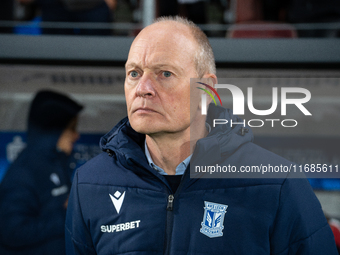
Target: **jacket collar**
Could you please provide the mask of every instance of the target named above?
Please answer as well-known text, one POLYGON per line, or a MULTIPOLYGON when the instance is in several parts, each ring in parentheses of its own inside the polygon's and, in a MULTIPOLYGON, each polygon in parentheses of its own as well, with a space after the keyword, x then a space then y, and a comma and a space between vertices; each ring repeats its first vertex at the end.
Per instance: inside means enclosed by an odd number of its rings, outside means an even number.
MULTIPOLYGON (((209 108, 206 122, 212 127, 211 131, 207 137, 200 139, 197 143, 194 151, 193 158, 199 158, 206 155, 209 153, 211 162, 214 162, 218 160, 222 157, 227 157, 233 153, 242 145, 253 140, 253 135, 249 127, 245 127, 241 124, 243 120, 232 114, 231 110, 211 104, 209 108), (228 124, 224 125, 217 125, 213 127, 213 119, 224 119, 228 120, 228 124), (231 119, 235 123, 240 123, 235 125, 230 126, 231 119)), ((129 162, 140 162, 141 165, 149 167, 145 156, 144 149, 145 135, 136 132, 132 128, 127 117, 119 122, 111 131, 101 138, 100 143, 102 150, 113 152, 116 156, 129 162)))

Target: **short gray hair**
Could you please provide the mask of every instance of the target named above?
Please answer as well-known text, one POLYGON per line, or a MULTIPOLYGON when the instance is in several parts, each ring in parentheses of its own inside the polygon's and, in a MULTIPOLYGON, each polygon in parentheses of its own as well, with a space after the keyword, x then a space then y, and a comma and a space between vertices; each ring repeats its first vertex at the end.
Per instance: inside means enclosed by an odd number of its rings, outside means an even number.
POLYGON ((167 21, 174 21, 182 24, 188 27, 190 30, 200 49, 195 53, 195 63, 198 76, 202 78, 204 74, 209 73, 216 74, 216 69, 214 56, 212 48, 206 35, 196 24, 189 20, 185 18, 178 16, 163 16, 165 17, 160 17, 155 20, 154 23, 162 22, 167 21))

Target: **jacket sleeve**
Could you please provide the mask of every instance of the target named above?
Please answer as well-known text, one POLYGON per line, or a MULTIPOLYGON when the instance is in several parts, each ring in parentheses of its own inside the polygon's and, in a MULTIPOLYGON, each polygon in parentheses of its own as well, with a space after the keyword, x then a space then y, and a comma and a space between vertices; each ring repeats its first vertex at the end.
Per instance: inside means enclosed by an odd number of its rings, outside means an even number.
POLYGON ((2 244, 11 247, 32 246, 56 239, 62 238, 64 235, 64 221, 66 212, 62 205, 58 208, 53 208, 53 214, 46 215, 40 211, 40 204, 33 182, 26 178, 21 178, 21 181, 8 183, 4 184, 1 190, 0 221, 1 227, 0 236, 2 244))
POLYGON ((272 230, 271 239, 271 254, 280 255, 319 255, 323 254, 334 255, 338 255, 333 234, 323 213, 321 206, 310 185, 307 179, 286 179, 281 188, 277 213, 275 223, 272 230))
POLYGON ((70 197, 69 199, 67 213, 65 227, 66 249, 66 254, 69 255, 84 254, 91 255, 96 254, 95 250, 92 243, 92 239, 89 231, 83 219, 81 207, 78 194, 78 188, 79 190, 78 181, 78 172, 76 172, 73 181, 70 197))

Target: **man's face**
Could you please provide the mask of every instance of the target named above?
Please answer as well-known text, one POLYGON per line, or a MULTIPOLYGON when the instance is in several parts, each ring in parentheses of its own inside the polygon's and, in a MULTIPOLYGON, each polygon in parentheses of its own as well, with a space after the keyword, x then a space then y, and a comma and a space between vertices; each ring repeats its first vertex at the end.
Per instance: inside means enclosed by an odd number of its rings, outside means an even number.
POLYGON ((148 134, 177 133, 187 131, 192 121, 190 118, 190 78, 198 77, 197 76, 194 60, 194 54, 197 49, 197 46, 192 37, 188 29, 184 25, 171 22, 160 22, 152 25, 143 30, 134 41, 131 47, 126 65, 125 93, 126 99, 128 116, 132 127, 138 132, 148 134))
POLYGON ((79 138, 80 136, 77 130, 77 125, 78 121, 77 117, 70 122, 70 123, 64 130, 60 136, 57 142, 57 148, 58 148, 62 151, 68 155, 70 155, 72 152, 74 144, 79 138))

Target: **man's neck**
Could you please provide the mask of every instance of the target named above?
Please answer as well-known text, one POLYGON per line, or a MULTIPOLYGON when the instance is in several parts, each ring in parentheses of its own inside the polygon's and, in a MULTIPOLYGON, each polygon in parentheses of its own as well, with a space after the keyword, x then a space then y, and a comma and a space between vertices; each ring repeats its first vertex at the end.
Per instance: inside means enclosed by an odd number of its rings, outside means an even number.
POLYGON ((207 132, 205 128, 198 132, 194 135, 190 134, 190 128, 182 133, 171 134, 153 135, 146 135, 146 143, 152 159, 154 163, 165 171, 169 175, 175 175, 177 166, 192 154, 197 141, 199 139, 206 136, 207 132), (195 135, 196 139, 192 139, 195 135))

